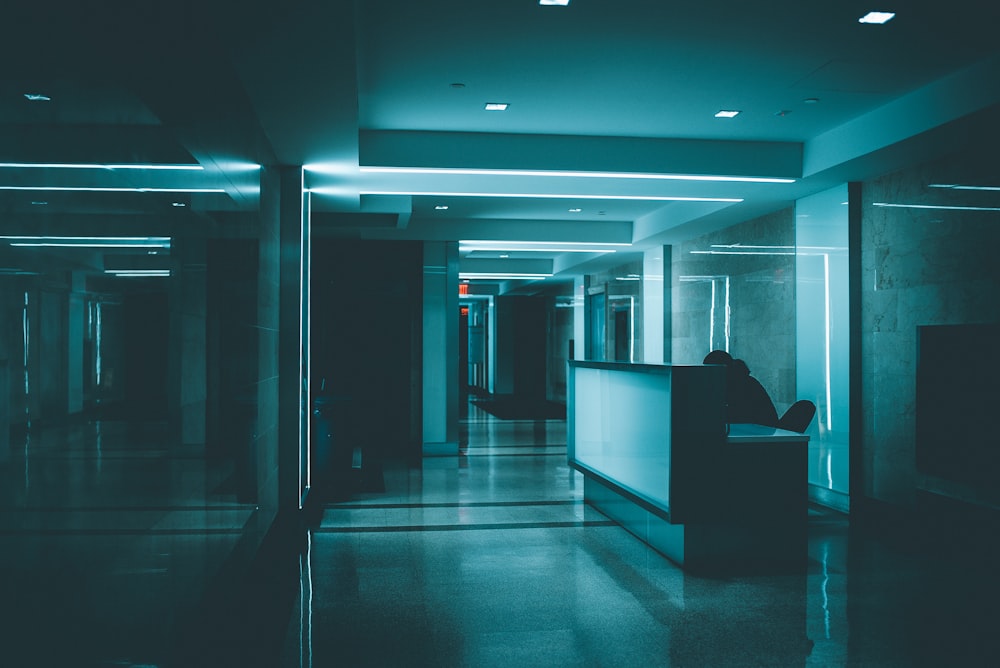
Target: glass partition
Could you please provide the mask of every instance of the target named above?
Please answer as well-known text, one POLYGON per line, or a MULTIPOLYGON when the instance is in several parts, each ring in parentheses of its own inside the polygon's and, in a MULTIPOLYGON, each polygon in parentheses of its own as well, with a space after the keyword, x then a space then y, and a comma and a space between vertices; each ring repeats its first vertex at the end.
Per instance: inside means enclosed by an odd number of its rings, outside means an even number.
POLYGON ((621 486, 665 508, 669 507, 670 477, 671 367, 629 365, 623 369, 571 367, 570 459, 614 481, 621 486))
POLYGON ((799 200, 796 205, 796 386, 797 398, 812 400, 818 411, 809 428, 809 484, 846 495, 849 491, 849 367, 848 191, 845 185, 799 200))

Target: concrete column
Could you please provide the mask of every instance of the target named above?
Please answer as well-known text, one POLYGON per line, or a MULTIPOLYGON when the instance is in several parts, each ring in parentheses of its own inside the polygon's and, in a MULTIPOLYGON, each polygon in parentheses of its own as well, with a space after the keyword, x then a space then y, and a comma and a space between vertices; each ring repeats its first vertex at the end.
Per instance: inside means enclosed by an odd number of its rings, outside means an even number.
POLYGON ((458 250, 456 242, 426 242, 424 246, 423 273, 423 455, 428 456, 458 455, 458 250))

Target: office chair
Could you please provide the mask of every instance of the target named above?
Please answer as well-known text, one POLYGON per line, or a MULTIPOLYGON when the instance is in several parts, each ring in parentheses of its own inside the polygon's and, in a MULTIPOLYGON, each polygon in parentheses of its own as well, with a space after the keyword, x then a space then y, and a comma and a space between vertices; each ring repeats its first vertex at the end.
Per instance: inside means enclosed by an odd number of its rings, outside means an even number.
POLYGON ((816 407, 814 403, 808 400, 799 400, 792 404, 784 414, 779 418, 778 425, 779 428, 800 433, 804 433, 813 419, 816 411, 816 407))

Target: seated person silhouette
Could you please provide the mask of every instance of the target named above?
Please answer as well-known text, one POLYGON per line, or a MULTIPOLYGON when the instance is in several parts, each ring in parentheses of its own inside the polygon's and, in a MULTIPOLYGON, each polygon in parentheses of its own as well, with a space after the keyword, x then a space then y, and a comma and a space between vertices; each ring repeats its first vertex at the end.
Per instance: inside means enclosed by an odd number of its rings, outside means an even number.
POLYGON ((729 423, 750 423, 778 427, 778 416, 774 405, 767 392, 757 379, 752 376, 746 363, 742 360, 732 358, 730 354, 721 350, 714 350, 705 357, 703 364, 716 364, 726 366, 727 372, 727 419, 729 423))

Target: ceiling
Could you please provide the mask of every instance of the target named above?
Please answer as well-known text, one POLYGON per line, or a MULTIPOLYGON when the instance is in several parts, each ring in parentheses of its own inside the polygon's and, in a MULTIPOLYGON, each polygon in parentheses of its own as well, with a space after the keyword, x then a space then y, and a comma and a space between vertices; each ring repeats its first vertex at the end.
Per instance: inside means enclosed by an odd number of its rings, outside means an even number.
MULTIPOLYGON (((106 0, 97 10, 67 4, 27 3, 7 15, 0 54, 6 66, 0 78, 0 163, 0 213, 0 236, 94 234, 240 234, 247 228, 232 222, 259 208, 259 165, 305 165, 315 234, 379 240, 531 241, 535 244, 461 244, 461 271, 551 273, 564 277, 635 256, 631 254, 773 211, 840 182, 868 178, 935 155, 994 118, 1000 99, 1000 46, 994 32, 1000 8, 976 1, 891 0, 887 2, 772 0, 768 3, 571 0, 568 6, 540 6, 537 0, 323 0, 172 2, 106 0), (897 12, 884 26, 858 23, 870 9, 897 12), (198 164, 199 170, 125 169, 134 164, 198 164), (30 163, 120 165, 98 169, 13 166, 30 163), (506 111, 487 111, 486 103, 507 103, 506 111), (719 110, 738 110, 735 118, 716 118, 719 110)), ((0 265, 11 268, 25 252, 0 245, 0 265)))

